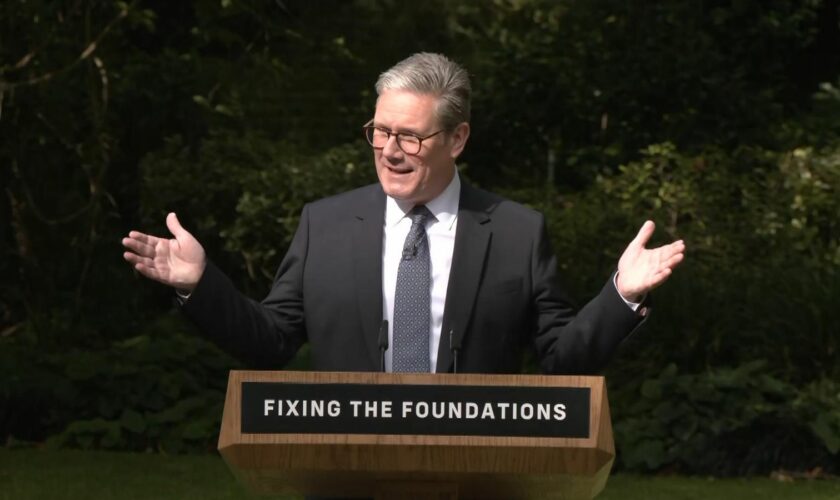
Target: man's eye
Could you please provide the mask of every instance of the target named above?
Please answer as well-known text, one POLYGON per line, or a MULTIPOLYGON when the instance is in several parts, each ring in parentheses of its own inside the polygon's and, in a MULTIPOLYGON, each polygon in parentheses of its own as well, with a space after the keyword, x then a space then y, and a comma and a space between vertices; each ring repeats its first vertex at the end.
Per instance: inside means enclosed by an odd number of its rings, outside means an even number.
POLYGON ((416 137, 412 135, 401 135, 401 138, 402 142, 410 144, 419 144, 420 140, 416 137))

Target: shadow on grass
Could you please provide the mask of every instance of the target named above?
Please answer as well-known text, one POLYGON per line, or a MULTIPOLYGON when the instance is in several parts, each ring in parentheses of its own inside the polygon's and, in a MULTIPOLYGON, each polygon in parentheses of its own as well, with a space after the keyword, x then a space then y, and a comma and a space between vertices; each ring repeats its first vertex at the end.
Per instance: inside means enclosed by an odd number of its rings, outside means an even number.
MULTIPOLYGON (((293 496, 257 496, 249 494, 236 480, 218 455, 200 455, 178 456, 90 451, 48 451, 0 448, 0 500, 81 499, 103 499, 210 500, 237 499, 290 500, 300 498, 293 496)), ((617 475, 610 479, 599 500, 672 500, 743 499, 780 500, 795 499, 834 500, 840 498, 840 480, 802 481, 783 483, 764 478, 711 479, 679 477, 660 477, 617 475)))

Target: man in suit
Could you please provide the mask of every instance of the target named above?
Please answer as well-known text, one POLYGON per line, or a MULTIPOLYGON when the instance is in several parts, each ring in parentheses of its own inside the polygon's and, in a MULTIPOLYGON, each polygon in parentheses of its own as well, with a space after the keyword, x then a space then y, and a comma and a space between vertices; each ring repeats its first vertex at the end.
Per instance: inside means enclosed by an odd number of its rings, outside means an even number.
POLYGON ((555 263, 542 214, 469 185, 459 178, 455 162, 469 140, 470 86, 466 71, 440 54, 419 53, 409 57, 381 75, 376 85, 378 96, 374 118, 364 127, 371 146, 379 183, 308 204, 303 211, 299 226, 267 297, 261 303, 242 296, 223 273, 207 259, 202 246, 169 213, 166 224, 175 238, 165 239, 133 231, 123 241, 126 259, 140 273, 177 289, 186 314, 213 340, 254 367, 281 368, 307 340, 311 345, 313 368, 323 370, 376 371, 383 360, 387 371, 451 371, 457 356, 459 372, 506 373, 519 371, 523 349, 534 348, 543 371, 550 373, 590 373, 603 367, 621 341, 643 322, 648 310, 644 302, 649 291, 664 282, 683 258, 684 246, 682 240, 654 249, 644 248, 655 227, 648 220, 619 260, 618 269, 594 299, 576 313, 558 282, 555 263), (388 321, 387 344, 379 333, 384 319, 388 321))

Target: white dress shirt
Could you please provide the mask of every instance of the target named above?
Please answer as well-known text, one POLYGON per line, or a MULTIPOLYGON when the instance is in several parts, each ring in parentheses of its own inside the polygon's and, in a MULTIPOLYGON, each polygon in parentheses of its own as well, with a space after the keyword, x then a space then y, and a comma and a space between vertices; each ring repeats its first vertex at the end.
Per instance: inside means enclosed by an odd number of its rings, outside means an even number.
MULTIPOLYGON (((449 184, 439 196, 425 204, 434 217, 426 221, 426 230, 430 253, 431 291, 430 310, 429 355, 431 370, 435 372, 446 297, 454 248, 461 183, 457 171, 449 184)), ((413 222, 407 215, 414 206, 387 196, 383 237, 383 317, 389 321, 389 347, 385 355, 386 371, 391 372, 392 366, 393 326, 394 302, 399 265, 402 257, 404 242, 413 222)))

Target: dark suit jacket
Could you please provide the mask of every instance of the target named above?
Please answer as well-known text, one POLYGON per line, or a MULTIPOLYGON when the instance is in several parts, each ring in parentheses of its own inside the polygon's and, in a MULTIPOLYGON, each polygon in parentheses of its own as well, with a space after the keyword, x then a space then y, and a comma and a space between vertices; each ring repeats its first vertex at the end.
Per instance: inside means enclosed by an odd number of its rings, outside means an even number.
MULTIPOLYGON (((520 371, 523 348, 534 347, 542 369, 549 373, 590 373, 601 369, 617 347, 643 320, 624 303, 611 282, 577 314, 557 281, 554 258, 541 213, 462 183, 456 234, 436 371, 452 371, 449 330, 463 338, 457 366, 461 372, 511 373, 520 371)), ((228 278, 210 262, 183 310, 208 337, 253 367, 279 369, 292 358, 303 343, 309 341, 315 370, 357 371, 379 370, 378 332, 383 318, 382 257, 385 196, 380 186, 376 184, 305 205, 295 237, 280 266, 270 293, 260 304, 238 293, 228 278)))

